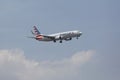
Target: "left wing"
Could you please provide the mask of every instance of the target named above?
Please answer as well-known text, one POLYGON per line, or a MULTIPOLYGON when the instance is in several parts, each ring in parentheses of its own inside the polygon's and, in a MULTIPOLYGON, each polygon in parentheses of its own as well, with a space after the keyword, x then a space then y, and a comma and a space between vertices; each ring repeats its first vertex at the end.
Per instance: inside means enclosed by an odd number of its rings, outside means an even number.
POLYGON ((41 35, 42 36, 50 39, 55 40, 55 36, 51 36, 41 35))

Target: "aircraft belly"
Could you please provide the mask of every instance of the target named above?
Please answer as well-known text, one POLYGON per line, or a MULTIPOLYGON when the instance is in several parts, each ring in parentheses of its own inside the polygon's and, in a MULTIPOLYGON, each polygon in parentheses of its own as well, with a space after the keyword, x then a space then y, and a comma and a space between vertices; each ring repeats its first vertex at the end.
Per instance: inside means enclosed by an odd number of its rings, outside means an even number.
POLYGON ((39 39, 39 41, 53 41, 51 39, 47 38, 42 38, 44 39, 39 39))
POLYGON ((43 41, 53 41, 49 38, 44 38, 43 41))

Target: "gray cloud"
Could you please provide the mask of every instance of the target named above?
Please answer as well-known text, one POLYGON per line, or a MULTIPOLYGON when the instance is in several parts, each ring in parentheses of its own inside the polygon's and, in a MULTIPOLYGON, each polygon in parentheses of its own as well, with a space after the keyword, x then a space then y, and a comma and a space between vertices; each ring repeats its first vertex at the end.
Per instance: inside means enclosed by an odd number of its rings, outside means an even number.
POLYGON ((24 56, 24 52, 23 52, 19 50, 0 50, 0 80, 41 80, 39 79, 46 80, 57 80, 55 79, 59 80, 64 79, 64 80, 73 78, 75 76, 79 74, 77 74, 80 68, 80 66, 89 61, 93 55, 94 51, 85 51, 76 53, 72 56, 69 58, 64 58, 63 60, 57 61, 58 60, 52 61, 42 61, 38 62, 33 60, 29 60, 24 56))

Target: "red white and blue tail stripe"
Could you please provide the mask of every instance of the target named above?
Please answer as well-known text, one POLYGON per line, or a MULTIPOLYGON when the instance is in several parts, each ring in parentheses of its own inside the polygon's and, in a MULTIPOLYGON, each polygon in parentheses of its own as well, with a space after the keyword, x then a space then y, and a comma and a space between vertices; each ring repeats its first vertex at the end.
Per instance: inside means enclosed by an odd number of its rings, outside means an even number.
MULTIPOLYGON (((35 38, 36 40, 40 40, 43 39, 43 37, 39 31, 36 26, 33 26, 33 30, 31 31, 33 35, 35 35, 35 37, 33 37, 33 38, 35 38)), ((31 37, 32 38, 32 37, 31 37)))
POLYGON ((31 31, 32 33, 35 37, 30 37, 28 38, 33 38, 37 40, 41 40, 45 38, 53 40, 55 40, 55 37, 53 36, 47 36, 40 33, 36 26, 33 26, 33 30, 31 31))
POLYGON ((35 25, 34 27, 33 25, 33 29, 34 28, 32 33, 35 35, 40 35, 41 34, 35 25))

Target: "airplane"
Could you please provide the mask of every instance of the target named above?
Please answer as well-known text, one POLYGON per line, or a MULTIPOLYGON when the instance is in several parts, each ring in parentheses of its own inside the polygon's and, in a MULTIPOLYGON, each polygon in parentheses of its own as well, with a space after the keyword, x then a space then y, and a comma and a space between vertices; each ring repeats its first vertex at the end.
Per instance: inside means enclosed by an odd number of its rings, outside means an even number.
POLYGON ((35 39, 39 41, 43 41, 47 42, 51 41, 55 42, 59 40, 59 41, 61 44, 63 40, 67 41, 72 40, 72 38, 76 37, 77 40, 79 36, 80 37, 82 34, 83 33, 77 30, 64 32, 47 35, 44 35, 40 33, 36 26, 33 26, 33 30, 31 30, 31 33, 35 36, 33 37, 28 37, 31 38, 35 39))

